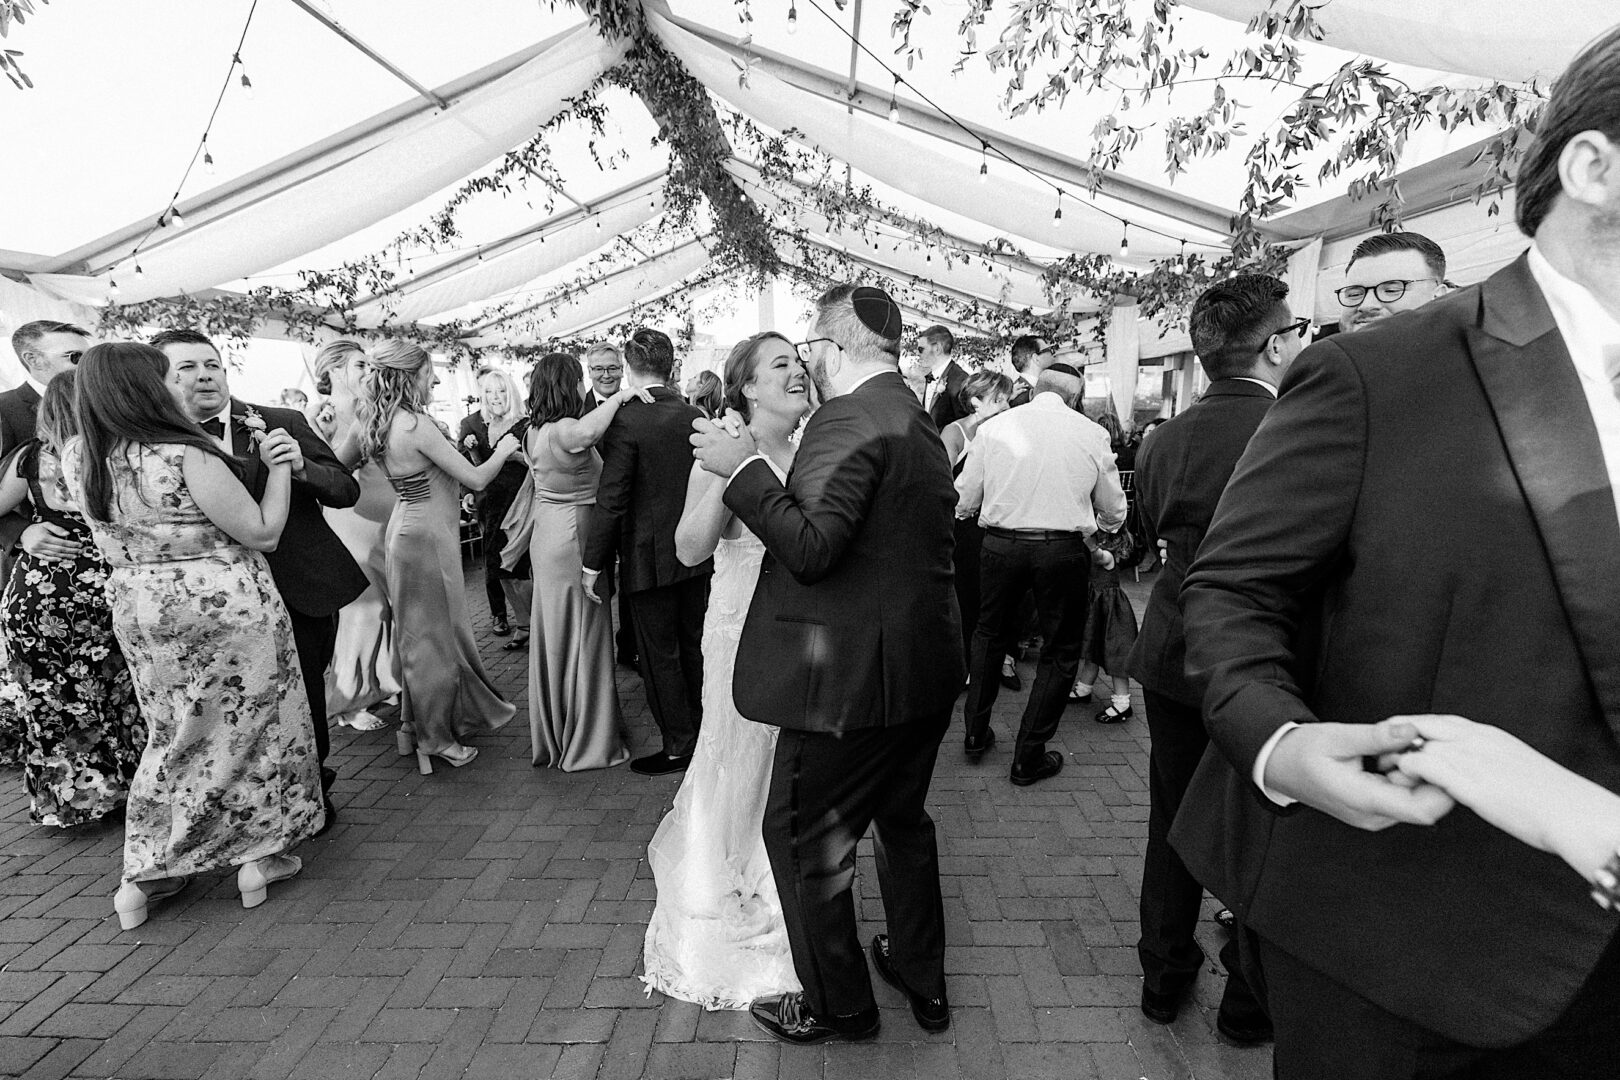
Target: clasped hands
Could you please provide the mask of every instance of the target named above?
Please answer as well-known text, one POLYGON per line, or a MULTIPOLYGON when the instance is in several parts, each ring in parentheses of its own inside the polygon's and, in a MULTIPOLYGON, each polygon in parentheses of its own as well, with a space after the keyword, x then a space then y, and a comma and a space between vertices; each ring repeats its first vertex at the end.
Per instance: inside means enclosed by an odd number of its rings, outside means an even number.
POLYGON ((303 454, 296 438, 283 428, 276 428, 264 433, 258 440, 257 449, 262 462, 269 468, 284 464, 289 466, 293 476, 302 477, 305 466, 303 454))
POLYGON ((701 418, 694 420, 690 440, 696 460, 706 471, 727 479, 746 461, 760 452, 752 434, 740 415, 733 410, 728 410, 721 418, 713 421, 701 418))

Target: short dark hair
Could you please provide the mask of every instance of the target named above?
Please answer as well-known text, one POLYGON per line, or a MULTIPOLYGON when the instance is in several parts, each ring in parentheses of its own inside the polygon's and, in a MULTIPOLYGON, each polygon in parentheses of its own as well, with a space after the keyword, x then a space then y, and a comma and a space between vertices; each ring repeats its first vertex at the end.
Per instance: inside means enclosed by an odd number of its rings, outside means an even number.
POLYGON ((217 355, 219 351, 209 337, 195 330, 188 328, 176 328, 162 331, 152 337, 150 341, 151 346, 160 350, 172 344, 197 344, 204 345, 213 348, 217 355))
POLYGON ((1285 302, 1288 285, 1273 276, 1248 274, 1235 276, 1217 283, 1203 292, 1194 303, 1189 320, 1189 332, 1194 350, 1211 380, 1244 376, 1252 370, 1258 353, 1266 342, 1291 315, 1285 302))
POLYGON ((1606 32, 1584 48, 1553 84, 1551 95, 1537 123, 1534 141, 1517 171, 1516 218, 1521 232, 1533 237, 1563 187, 1558 172, 1558 160, 1569 139, 1583 131, 1596 130, 1620 145, 1620 25, 1606 32))
POLYGON ((91 334, 75 324, 52 320, 36 320, 24 324, 16 329, 11 337, 11 345, 19 359, 45 336, 60 333, 69 333, 88 338, 91 334))
POLYGON ((1346 266, 1347 271, 1358 259, 1375 257, 1405 251, 1415 251, 1421 255, 1430 271, 1436 278, 1444 280, 1448 266, 1445 254, 1439 244, 1424 235, 1413 232, 1391 232, 1375 234, 1364 239, 1355 247, 1346 266))
POLYGON ((943 325, 936 324, 919 332, 919 340, 939 343, 943 345, 944 351, 948 354, 954 352, 956 342, 953 333, 943 325))
POLYGON ((1039 354, 1046 343, 1044 339, 1037 335, 1024 335, 1015 339, 1012 344, 1010 356, 1012 364, 1017 370, 1022 371, 1031 357, 1039 354))
POLYGON ((624 362, 630 369, 643 376, 652 376, 666 380, 671 377, 675 361, 673 344, 670 338, 662 332, 652 328, 640 328, 633 332, 627 340, 624 349, 624 362))

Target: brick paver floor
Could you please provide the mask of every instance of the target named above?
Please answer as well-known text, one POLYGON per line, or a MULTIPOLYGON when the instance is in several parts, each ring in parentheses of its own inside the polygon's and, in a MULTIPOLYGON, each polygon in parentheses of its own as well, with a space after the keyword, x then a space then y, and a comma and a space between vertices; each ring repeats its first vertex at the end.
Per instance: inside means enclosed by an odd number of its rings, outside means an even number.
MULTIPOLYGON (((66 831, 30 826, 19 773, 0 773, 0 1075, 36 1078, 601 1078, 1089 1078, 1259 1078, 1270 1074, 1270 1052, 1221 1045, 1212 1028, 1222 977, 1208 964, 1192 1006, 1168 1029, 1145 1021, 1137 1010, 1136 909, 1147 808, 1145 724, 1104 727, 1089 719, 1095 707, 1071 707, 1054 745, 1068 758, 1062 775, 1024 790, 1007 782, 1007 752, 1025 694, 1003 693, 994 722, 1002 741, 984 765, 964 761, 956 728, 943 746, 930 800, 940 834, 953 1023, 946 1034, 924 1035, 892 989, 876 981, 884 1028, 875 1042, 789 1049, 766 1040, 741 1013, 711 1013, 645 993, 637 978, 643 934, 655 894, 643 851, 680 780, 638 777, 624 768, 574 775, 530 767, 525 709, 504 731, 475 740, 483 752, 473 765, 424 777, 395 752, 393 730, 333 733, 340 821, 328 835, 300 846, 305 871, 252 911, 241 908, 230 873, 204 876, 133 932, 121 932, 110 908, 120 866, 121 828, 115 824, 66 831)), ((522 703, 524 654, 502 652, 476 600, 480 642, 497 683, 522 703)), ((639 754, 656 745, 638 676, 620 671, 620 691, 639 754)), ((882 929, 869 840, 859 858, 863 936, 882 929)), ((1199 935, 1213 958, 1222 933, 1206 921, 1199 935)), ((1140 606, 1147 581, 1129 587, 1140 606)))

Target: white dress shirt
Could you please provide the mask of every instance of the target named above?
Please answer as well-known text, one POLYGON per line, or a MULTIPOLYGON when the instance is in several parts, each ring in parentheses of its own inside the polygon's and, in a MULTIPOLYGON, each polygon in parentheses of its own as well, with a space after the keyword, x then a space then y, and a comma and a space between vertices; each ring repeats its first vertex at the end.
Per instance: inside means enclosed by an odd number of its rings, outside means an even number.
POLYGON ((24 382, 33 389, 42 398, 46 390, 46 385, 33 377, 31 373, 25 373, 24 382))
POLYGON ((1107 431, 1070 407, 1055 393, 1047 391, 1036 394, 1027 406, 999 413, 982 424, 971 442, 957 484, 959 517, 977 511, 982 526, 1019 530, 1043 530, 1091 534, 1100 527, 1111 532, 1124 522, 1127 506, 1107 431))
POLYGON ((926 410, 931 410, 938 395, 944 388, 946 371, 952 362, 952 357, 948 354, 937 365, 930 370, 929 377, 925 380, 923 405, 926 410))
MULTIPOLYGON (((1528 269, 1542 292, 1576 370, 1594 422, 1620 521, 1620 396, 1620 389, 1611 381, 1605 363, 1605 352, 1620 349, 1620 324, 1586 288, 1554 269, 1533 244, 1528 253, 1528 269)), ((1275 746, 1297 724, 1285 724, 1265 743, 1256 758, 1252 778, 1261 791, 1281 806, 1297 801, 1269 790, 1263 782, 1265 768, 1275 746)))
POLYGON ((232 418, 229 401, 216 416, 206 418, 198 423, 206 423, 216 419, 223 423, 223 437, 216 440, 220 446, 227 454, 234 455, 232 436, 232 418))

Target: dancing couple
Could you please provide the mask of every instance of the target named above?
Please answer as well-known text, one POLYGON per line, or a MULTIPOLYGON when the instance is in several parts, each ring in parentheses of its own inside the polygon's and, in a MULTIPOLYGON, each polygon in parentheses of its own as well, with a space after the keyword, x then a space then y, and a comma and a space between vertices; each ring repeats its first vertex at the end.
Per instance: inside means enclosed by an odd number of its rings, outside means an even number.
POLYGON ((755 1022, 778 1040, 798 1044, 873 1037, 880 1026, 852 898, 856 844, 875 825, 878 878, 891 933, 874 938, 870 952, 879 974, 906 994, 919 1025, 936 1032, 950 1025, 944 974, 944 925, 934 825, 924 806, 937 752, 964 674, 950 568, 955 491, 938 434, 897 371, 902 315, 890 296, 875 288, 839 286, 821 297, 810 341, 795 346, 777 334, 761 334, 740 344, 725 364, 729 412, 747 421, 695 422, 695 467, 678 536, 682 561, 716 560, 705 637, 704 725, 681 791, 649 848, 660 895, 647 934, 645 977, 650 986, 714 1009, 748 1006, 755 1022), (809 381, 824 403, 806 425, 796 456, 788 438, 809 406, 809 381))

